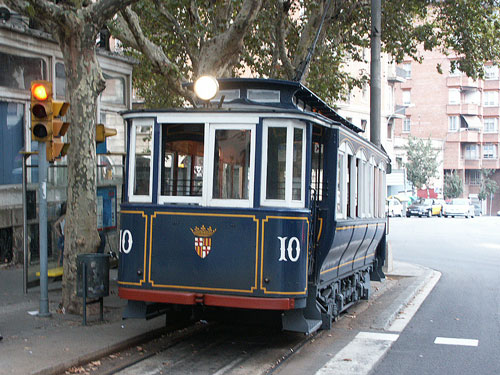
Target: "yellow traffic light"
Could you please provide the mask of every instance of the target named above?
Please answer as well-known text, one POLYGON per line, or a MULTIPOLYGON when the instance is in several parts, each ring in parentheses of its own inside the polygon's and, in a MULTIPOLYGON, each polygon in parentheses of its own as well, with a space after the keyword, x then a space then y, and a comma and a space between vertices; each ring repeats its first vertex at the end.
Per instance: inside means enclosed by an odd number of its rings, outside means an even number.
POLYGON ((31 82, 31 119, 32 139, 41 142, 46 142, 50 140, 52 136, 52 119, 53 115, 52 102, 52 83, 44 80, 39 80, 31 82))
POLYGON ((117 130, 115 129, 105 127, 104 124, 97 124, 96 127, 96 143, 101 143, 105 141, 107 137, 113 136, 117 135, 117 130))
POLYGON ((52 104, 53 111, 52 128, 52 136, 49 142, 47 142, 47 161, 52 162, 56 159, 62 157, 66 155, 70 145, 69 143, 63 143, 61 137, 65 135, 69 127, 70 123, 68 122, 64 122, 58 117, 65 116, 70 105, 68 102, 57 101, 53 101, 52 104))
POLYGON ((46 155, 47 161, 52 162, 56 159, 65 156, 69 147, 69 143, 63 143, 60 137, 55 137, 50 141, 46 143, 46 155))

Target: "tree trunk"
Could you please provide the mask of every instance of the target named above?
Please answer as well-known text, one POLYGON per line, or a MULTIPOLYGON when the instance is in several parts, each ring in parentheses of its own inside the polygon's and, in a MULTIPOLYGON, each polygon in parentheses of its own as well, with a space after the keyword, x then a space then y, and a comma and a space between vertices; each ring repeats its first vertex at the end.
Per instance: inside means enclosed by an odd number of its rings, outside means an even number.
POLYGON ((65 230, 64 271, 62 291, 63 305, 68 312, 75 313, 81 313, 82 301, 76 295, 77 274, 76 269, 76 259, 78 254, 95 253, 100 241, 97 230, 96 191, 96 147, 95 142, 96 120, 96 102, 99 94, 105 87, 105 82, 96 57, 95 48, 96 25, 85 24, 85 20, 76 17, 71 23, 71 27, 65 29, 61 28, 58 37, 64 58, 66 77, 66 86, 71 107, 69 122, 71 124, 68 132, 71 145, 68 152, 68 181, 72 182, 68 187, 68 198, 65 230))

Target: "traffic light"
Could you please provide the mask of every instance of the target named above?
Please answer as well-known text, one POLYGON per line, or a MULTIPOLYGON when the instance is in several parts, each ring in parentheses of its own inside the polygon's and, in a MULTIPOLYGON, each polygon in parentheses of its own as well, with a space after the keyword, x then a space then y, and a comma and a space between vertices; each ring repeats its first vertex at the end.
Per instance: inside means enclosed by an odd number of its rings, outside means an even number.
POLYGON ((52 136, 52 118, 53 114, 52 105, 52 83, 44 80, 39 80, 31 82, 31 121, 32 139, 41 142, 46 142, 50 140, 52 136))
POLYGON ((104 142, 105 142, 106 138, 111 136, 115 136, 117 134, 117 130, 115 129, 105 127, 104 124, 97 124, 96 127, 96 143, 98 144, 104 142))
POLYGON ((61 116, 65 116, 70 105, 68 102, 57 101, 53 101, 52 104, 53 113, 52 120, 52 137, 47 143, 46 155, 49 162, 52 162, 56 159, 62 157, 66 155, 70 145, 69 143, 63 143, 61 137, 65 135, 69 127, 69 122, 63 122, 60 118, 61 116))

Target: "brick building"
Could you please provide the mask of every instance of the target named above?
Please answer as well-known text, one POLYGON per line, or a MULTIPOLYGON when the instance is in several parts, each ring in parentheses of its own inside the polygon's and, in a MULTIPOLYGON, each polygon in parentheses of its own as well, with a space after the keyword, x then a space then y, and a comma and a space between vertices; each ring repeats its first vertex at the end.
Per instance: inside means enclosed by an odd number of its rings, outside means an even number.
MULTIPOLYGON (((405 157, 404 146, 407 142, 409 136, 431 139, 434 148, 438 151, 439 177, 433 180, 430 185, 438 194, 442 194, 444 175, 456 171, 462 178, 464 190, 463 197, 475 197, 480 190, 482 168, 496 170, 491 177, 500 185, 500 163, 498 157, 500 107, 499 103, 500 79, 498 66, 485 63, 485 78, 481 80, 473 80, 462 73, 450 70, 450 62, 452 58, 435 51, 421 51, 424 60, 422 64, 412 61, 405 62, 399 66, 404 73, 404 82, 397 83, 395 93, 396 103, 407 107, 405 117, 394 120, 394 157, 393 166, 402 168, 405 157), (442 75, 435 68, 441 65, 442 75)), ((491 203, 491 212, 496 213, 500 208, 500 191, 497 191, 491 203)), ((482 203, 482 213, 490 213, 490 199, 482 203)))

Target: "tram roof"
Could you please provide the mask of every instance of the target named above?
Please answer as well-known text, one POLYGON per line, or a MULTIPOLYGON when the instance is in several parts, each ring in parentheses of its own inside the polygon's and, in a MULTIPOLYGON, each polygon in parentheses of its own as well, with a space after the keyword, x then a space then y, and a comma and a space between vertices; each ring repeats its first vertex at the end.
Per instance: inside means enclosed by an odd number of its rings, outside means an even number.
MULTIPOLYGON (((219 98, 217 97, 212 101, 213 105, 220 101, 220 95, 229 90, 238 90, 238 96, 225 101, 223 106, 242 105, 252 105, 266 107, 279 108, 289 110, 304 110, 319 114, 329 119, 339 123, 358 133, 364 130, 341 116, 329 105, 321 99, 309 89, 299 82, 292 81, 258 78, 224 78, 218 80, 219 84, 219 98), (272 100, 267 101, 264 99, 255 100, 249 99, 249 90, 260 90, 279 91, 279 102, 272 100)), ((192 82, 185 85, 188 89, 192 90, 194 85, 192 82)), ((136 111, 126 111, 123 113, 138 112, 136 111)))

